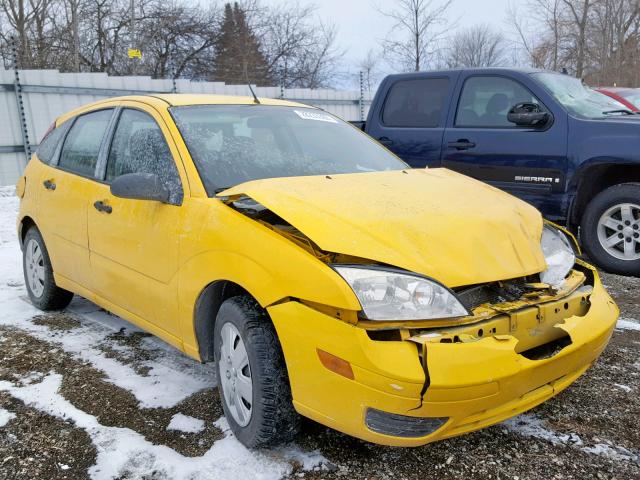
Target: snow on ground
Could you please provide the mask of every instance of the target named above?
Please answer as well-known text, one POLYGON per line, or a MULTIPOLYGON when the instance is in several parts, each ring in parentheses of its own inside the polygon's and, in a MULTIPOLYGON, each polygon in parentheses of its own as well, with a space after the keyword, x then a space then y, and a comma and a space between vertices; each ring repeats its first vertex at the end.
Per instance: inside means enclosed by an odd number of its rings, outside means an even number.
POLYGON ((0 408, 0 427, 4 427, 9 421, 16 417, 17 416, 13 413, 8 411, 2 408, 0 408))
POLYGON ((179 413, 173 416, 166 430, 175 430, 187 433, 198 433, 204 430, 205 424, 203 420, 199 419, 179 413))
POLYGON ((593 445, 586 446, 580 436, 575 433, 564 434, 556 432, 549 427, 545 422, 534 414, 523 414, 502 423, 507 429, 526 437, 532 437, 546 441, 554 445, 564 445, 582 450, 584 452, 607 457, 616 460, 621 460, 632 461, 636 463, 640 463, 640 455, 620 446, 615 445, 612 443, 597 443, 593 445))
POLYGON ((622 318, 622 317, 617 321, 616 328, 616 329, 640 331, 640 322, 636 321, 637 320, 622 318))

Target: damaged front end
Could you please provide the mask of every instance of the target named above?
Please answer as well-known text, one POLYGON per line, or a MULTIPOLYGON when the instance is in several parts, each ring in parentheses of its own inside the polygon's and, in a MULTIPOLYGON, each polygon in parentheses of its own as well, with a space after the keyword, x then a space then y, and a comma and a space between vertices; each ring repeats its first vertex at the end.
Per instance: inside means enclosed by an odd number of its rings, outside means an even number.
MULTIPOLYGON (((299 368, 289 369, 295 407, 303 414, 332 427, 363 439, 383 444, 407 446, 418 445, 472 431, 501 421, 533 407, 567 387, 587 369, 606 346, 618 314, 617 308, 602 286, 596 270, 579 259, 562 281, 552 286, 541 281, 541 274, 535 273, 512 279, 457 286, 449 290, 468 312, 466 316, 410 320, 373 320, 361 312, 342 311, 296 298, 268 308, 281 341, 287 362, 299 368), (327 353, 349 366, 352 377, 345 377, 318 361, 319 352, 327 353), (325 394, 336 387, 351 399, 348 403, 325 394)), ((232 208, 279 234, 333 268, 349 265, 392 270, 388 264, 347 254, 326 251, 285 219, 246 195, 223 199, 232 208)))

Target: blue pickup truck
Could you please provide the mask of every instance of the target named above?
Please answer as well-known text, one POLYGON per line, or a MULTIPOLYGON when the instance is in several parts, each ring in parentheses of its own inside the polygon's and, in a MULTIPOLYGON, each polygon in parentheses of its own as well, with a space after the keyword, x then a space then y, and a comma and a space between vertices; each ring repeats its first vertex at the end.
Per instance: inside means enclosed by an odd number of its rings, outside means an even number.
POLYGON ((577 235, 590 258, 605 270, 623 274, 640 275, 640 115, 634 114, 612 98, 588 88, 578 79, 555 72, 526 69, 500 69, 493 68, 439 71, 392 75, 383 80, 374 98, 367 120, 362 126, 365 132, 386 146, 413 167, 445 167, 465 174, 507 191, 534 205, 550 220, 566 226, 577 235))

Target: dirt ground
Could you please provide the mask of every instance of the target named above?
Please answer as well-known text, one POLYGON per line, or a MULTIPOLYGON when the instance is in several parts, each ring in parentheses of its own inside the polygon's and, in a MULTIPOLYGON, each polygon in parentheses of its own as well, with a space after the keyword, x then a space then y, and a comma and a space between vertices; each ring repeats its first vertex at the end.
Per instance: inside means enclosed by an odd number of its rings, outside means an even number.
MULTIPOLYGON (((611 343, 595 366, 565 392, 530 412, 511 421, 468 435, 418 448, 408 449, 391 448, 368 444, 307 421, 296 443, 300 451, 319 452, 325 459, 320 466, 305 469, 303 462, 292 461, 287 478, 338 479, 609 479, 640 479, 640 330, 616 329, 611 343)), ((164 445, 186 457, 201 457, 226 435, 215 422, 223 415, 216 389, 206 388, 169 407, 144 408, 130 391, 109 380, 103 371, 77 353, 65 350, 58 340, 80 329, 98 328, 94 321, 72 311, 57 314, 37 315, 27 321, 50 335, 35 335, 32 330, 9 325, 0 326, 0 383, 27 385, 55 373, 62 377, 59 394, 75 408, 92 416, 102 425, 132 430, 153 444, 164 445), (166 429, 176 412, 203 420, 205 428, 195 434, 166 429)), ((5 389, 0 391, 0 408, 15 415, 0 430, 0 479, 89 479, 88 469, 95 464, 99 449, 86 428, 79 427, 74 420, 52 415, 25 403, 5 389)), ((171 354, 164 348, 150 348, 148 334, 124 328, 108 334, 98 346, 104 357, 129 366, 141 377, 149 374, 150 366, 171 354)), ((631 322, 640 322, 640 279, 604 275, 604 281, 621 308, 621 317, 631 322)), ((131 469, 123 471, 119 478, 172 478, 159 471, 141 472, 131 469)))

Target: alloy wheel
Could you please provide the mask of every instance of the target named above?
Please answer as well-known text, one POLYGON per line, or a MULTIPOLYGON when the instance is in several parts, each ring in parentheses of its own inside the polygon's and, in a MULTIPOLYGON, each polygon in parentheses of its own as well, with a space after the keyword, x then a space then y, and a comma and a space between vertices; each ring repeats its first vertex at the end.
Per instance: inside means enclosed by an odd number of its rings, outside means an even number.
POLYGON ((41 247, 37 241, 31 238, 26 245, 25 256, 26 254, 25 261, 26 275, 30 290, 35 297, 41 297, 44 291, 45 273, 44 259, 41 247))
POLYGON ((598 222, 597 233, 599 242, 608 254, 618 259, 628 261, 632 261, 640 259, 640 205, 629 203, 622 203, 611 207, 603 213, 598 222))
POLYGON ((225 403, 234 420, 242 427, 246 426, 251 420, 253 401, 253 388, 250 365, 245 344, 237 328, 232 323, 226 322, 221 329, 221 346, 219 364, 219 375, 225 403))

